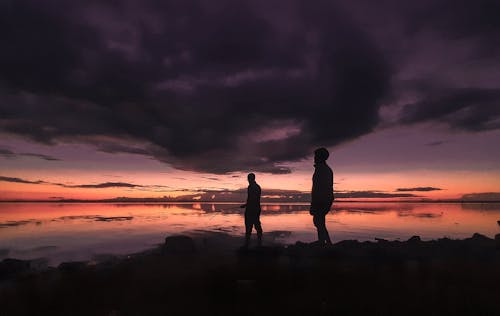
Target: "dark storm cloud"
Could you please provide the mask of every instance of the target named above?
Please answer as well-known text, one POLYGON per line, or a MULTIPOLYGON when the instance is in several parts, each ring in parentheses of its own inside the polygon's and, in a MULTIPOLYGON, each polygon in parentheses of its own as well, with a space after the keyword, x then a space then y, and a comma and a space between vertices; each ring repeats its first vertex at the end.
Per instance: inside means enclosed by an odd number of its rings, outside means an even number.
POLYGON ((417 97, 418 101, 406 105, 402 111, 401 122, 405 124, 432 121, 446 124, 454 129, 473 132, 500 128, 500 77, 495 74, 500 63, 497 57, 500 51, 500 2, 495 0, 468 1, 464 0, 427 0, 413 5, 413 10, 407 14, 404 24, 407 31, 405 34, 409 39, 421 37, 425 37, 427 41, 422 43, 422 51, 431 50, 437 46, 441 51, 428 53, 414 63, 422 63, 422 69, 428 64, 435 65, 436 69, 431 73, 417 75, 413 98, 417 97))
POLYGON ((500 128, 500 89, 457 88, 450 91, 439 91, 434 95, 413 104, 409 104, 404 107, 402 113, 402 121, 406 123, 414 123, 435 120, 439 118, 441 122, 445 122, 453 128, 470 131, 476 131, 496 129, 500 128))
POLYGON ((131 188, 142 187, 141 185, 137 185, 129 183, 119 182, 104 182, 106 183, 92 184, 72 185, 63 185, 64 187, 73 188, 116 188, 114 187, 121 188, 131 188))
POLYGON ((222 180, 216 177, 209 177, 203 176, 202 178, 213 181, 219 181, 222 180))
POLYGON ((500 201, 500 192, 483 192, 479 193, 472 193, 463 195, 462 198, 463 200, 474 201, 500 201))
POLYGON ((10 158, 27 157, 31 157, 38 158, 43 160, 52 161, 59 161, 60 159, 47 155, 34 153, 16 153, 10 150, 2 148, 0 148, 0 157, 10 158))
POLYGON ((7 182, 15 183, 32 184, 43 184, 47 182, 45 182, 40 180, 36 181, 32 181, 14 177, 10 177, 0 176, 0 181, 7 182))
POLYGON ((427 0, 413 3, 390 0, 375 4, 371 1, 229 1, 180 0, 158 1, 49 1, 20 0, 2 2, 0 10, 0 33, 3 43, 0 55, 0 130, 44 143, 77 142, 90 143, 103 152, 140 154, 170 164, 176 168, 221 174, 236 171, 255 171, 275 173, 291 173, 286 162, 304 159, 318 146, 332 146, 371 132, 379 122, 379 110, 382 102, 404 103, 398 124, 439 121, 458 129, 476 131, 499 128, 498 91, 483 79, 468 79, 469 84, 458 85, 454 78, 415 73, 420 64, 433 64, 446 59, 432 51, 432 43, 462 40, 471 48, 466 59, 454 64, 455 51, 445 52, 451 61, 446 67, 459 68, 466 64, 490 62, 499 48, 499 3, 492 0, 467 1, 427 0), (408 72, 409 91, 395 91, 406 81, 393 75, 408 72), (396 96, 408 97, 411 91, 412 102, 401 102, 396 96), (425 58, 412 56, 420 52, 425 58))
POLYGON ((437 191, 442 190, 441 188, 429 187, 416 187, 412 188, 399 188, 395 191, 400 192, 414 192, 412 191, 419 192, 424 192, 437 191))
POLYGON ((59 186, 69 188, 109 188, 113 187, 130 188, 144 187, 145 186, 128 183, 122 182, 108 182, 96 184, 91 184, 69 185, 60 183, 56 183, 39 180, 37 181, 33 181, 20 178, 0 176, 0 181, 7 182, 19 183, 28 184, 47 184, 59 186))
POLYGON ((304 159, 317 146, 331 146, 370 132, 378 122, 378 101, 385 94, 389 81, 389 67, 370 39, 329 1, 319 1, 312 5, 304 1, 291 1, 284 4, 278 1, 127 1, 106 3, 50 1, 44 2, 20 0, 2 3, 0 32, 5 44, 0 54, 1 111, 2 130, 48 144, 77 140, 95 144, 99 150, 112 153, 123 152, 147 155, 180 169, 222 173, 234 171, 256 171, 287 174, 291 171, 283 162, 304 159), (120 140, 123 144, 100 144, 96 141, 101 135, 120 140), (284 136, 262 135, 269 126, 285 131, 284 136), (127 146, 130 142, 143 144, 143 146, 127 146))
POLYGON ((0 148, 0 156, 10 158, 15 156, 15 153, 10 150, 2 148, 0 148))
POLYGON ((440 146, 446 143, 448 143, 448 141, 440 140, 442 141, 435 141, 424 144, 427 146, 435 147, 436 146, 440 146))
POLYGON ((97 189, 116 188, 130 188, 140 190, 155 192, 164 192, 179 191, 168 186, 158 185, 140 185, 131 183, 123 182, 106 182, 94 184, 78 184, 74 185, 59 183, 44 181, 40 180, 34 181, 13 177, 0 176, 0 181, 5 182, 18 183, 29 184, 33 184, 40 185, 38 184, 53 185, 68 188, 97 189))
POLYGON ((478 38, 481 42, 482 53, 493 53, 493 49, 498 49, 500 42, 498 38, 498 33, 500 30, 500 21, 498 17, 500 13, 500 3, 496 0, 480 0, 476 1, 460 0, 427 0, 415 6, 416 8, 412 15, 411 19, 407 20, 409 32, 416 32, 431 29, 445 37, 453 39, 460 38, 478 38))
POLYGON ((20 156, 31 157, 38 158, 43 160, 52 161, 60 161, 60 159, 47 155, 32 153, 21 153, 17 154, 20 156))
POLYGON ((119 143, 113 142, 115 143, 107 142, 97 142, 99 143, 95 143, 97 150, 102 152, 109 153, 126 153, 133 154, 146 155, 150 155, 150 152, 144 148, 128 146, 119 143))
POLYGON ((409 193, 389 193, 378 191, 372 190, 368 190, 370 191, 347 191, 335 192, 335 197, 338 198, 409 198, 418 197, 420 196, 409 193))

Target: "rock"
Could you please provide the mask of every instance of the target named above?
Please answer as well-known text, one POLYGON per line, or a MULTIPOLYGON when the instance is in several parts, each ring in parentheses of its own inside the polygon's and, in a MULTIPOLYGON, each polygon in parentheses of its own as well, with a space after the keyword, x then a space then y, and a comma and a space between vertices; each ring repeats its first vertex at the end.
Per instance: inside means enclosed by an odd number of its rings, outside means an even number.
POLYGON ((413 237, 409 238, 407 242, 410 243, 417 243, 421 242, 421 240, 420 236, 411 236, 413 237))
POLYGON ((174 253, 187 254, 196 252, 196 248, 193 238, 183 235, 179 235, 177 236, 172 236, 166 237, 165 242, 163 249, 164 253, 174 253))
POLYGON ((73 262, 65 262, 61 263, 58 267, 59 270, 65 272, 75 272, 80 271, 86 268, 87 266, 87 262, 80 261, 77 261, 73 262))
POLYGON ((17 274, 29 271, 30 267, 29 265, 29 261, 16 259, 7 258, 0 262, 0 279, 3 279, 14 275, 17 274))
POLYGON ((92 257, 92 262, 96 264, 105 265, 112 265, 117 263, 120 261, 120 257, 115 255, 109 254, 97 254, 92 257))
POLYGON ((491 239, 486 236, 483 235, 478 233, 474 233, 472 237, 473 240, 480 241, 491 241, 491 239))
POLYGON ((48 260, 44 258, 37 258, 39 259, 34 259, 29 261, 29 266, 30 270, 35 271, 42 271, 48 269, 48 260))
POLYGON ((0 279, 7 278, 19 274, 29 272, 40 271, 48 269, 48 263, 47 259, 43 258, 36 259, 30 260, 24 260, 8 258, 0 262, 0 279))

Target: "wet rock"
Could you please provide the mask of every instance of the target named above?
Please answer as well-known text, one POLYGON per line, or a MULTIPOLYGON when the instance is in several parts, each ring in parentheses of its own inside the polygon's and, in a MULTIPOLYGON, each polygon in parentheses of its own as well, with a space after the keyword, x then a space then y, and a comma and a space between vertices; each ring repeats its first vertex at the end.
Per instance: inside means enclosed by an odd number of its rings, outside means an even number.
POLYGON ((48 260, 44 258, 39 258, 37 259, 29 260, 29 267, 31 271, 42 271, 47 269, 48 267, 48 260))
POLYGON ((345 248, 354 247, 358 247, 360 243, 358 240, 343 240, 339 242, 334 245, 340 248, 344 247, 345 248))
POLYGON ((0 262, 0 279, 4 279, 20 274, 30 272, 42 271, 48 269, 48 263, 47 259, 43 258, 36 259, 30 260, 24 260, 8 258, 0 262))
POLYGON ((61 263, 58 267, 59 270, 65 272, 77 272, 82 270, 86 268, 87 266, 87 262, 79 261, 75 261, 77 262, 65 262, 61 263))
POLYGON ((172 236, 166 237, 164 246, 163 247, 163 253, 172 253, 187 254, 196 252, 196 247, 194 241, 191 237, 182 235, 172 236))
POLYGON ((29 271, 30 268, 29 261, 16 259, 7 258, 0 262, 0 279, 8 278, 8 277, 21 273, 29 271))
POLYGON ((492 240, 488 237, 484 235, 478 233, 474 233, 472 237, 473 240, 478 241, 490 241, 492 240))
POLYGON ((117 263, 120 261, 120 257, 112 254, 97 254, 92 257, 92 262, 96 264, 105 265, 112 265, 117 263))
POLYGON ((409 238, 407 242, 410 243, 417 243, 421 242, 421 240, 420 236, 416 236, 418 235, 414 236, 411 236, 413 237, 409 238))
POLYGON ((473 247, 474 249, 481 248, 489 248, 493 247, 495 243, 494 240, 488 237, 478 233, 474 233, 472 237, 464 240, 464 244, 468 247, 473 247))

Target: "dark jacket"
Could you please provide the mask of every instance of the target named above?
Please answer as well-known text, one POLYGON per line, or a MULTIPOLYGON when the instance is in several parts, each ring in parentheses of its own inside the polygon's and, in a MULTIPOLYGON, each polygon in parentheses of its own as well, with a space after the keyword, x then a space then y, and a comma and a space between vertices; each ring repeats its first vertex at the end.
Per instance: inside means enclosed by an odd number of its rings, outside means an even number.
POLYGON ((249 184, 247 193, 248 191, 246 206, 246 213, 259 214, 260 214, 261 210, 260 200, 261 196, 261 189, 259 185, 255 182, 253 182, 249 184))
POLYGON ((330 167, 324 162, 315 164, 315 171, 312 179, 313 183, 311 195, 311 213, 317 213, 319 212, 325 214, 329 211, 334 199, 333 190, 333 173, 330 167))

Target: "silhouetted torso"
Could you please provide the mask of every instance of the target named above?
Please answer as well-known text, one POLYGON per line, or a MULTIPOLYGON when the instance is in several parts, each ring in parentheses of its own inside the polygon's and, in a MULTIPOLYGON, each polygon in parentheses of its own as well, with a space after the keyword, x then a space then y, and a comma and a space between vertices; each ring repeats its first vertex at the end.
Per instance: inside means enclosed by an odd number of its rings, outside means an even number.
POLYGON ((248 187, 248 191, 246 207, 246 213, 254 215, 260 214, 261 210, 260 200, 261 196, 261 189, 259 185, 255 182, 251 182, 248 187))
POLYGON ((330 167, 325 162, 315 163, 315 171, 313 177, 313 185, 311 195, 311 209, 315 212, 328 212, 332 203, 334 198, 333 191, 333 173, 330 167))

